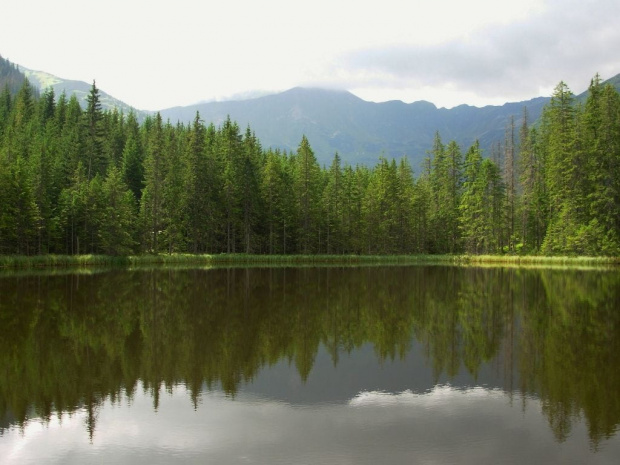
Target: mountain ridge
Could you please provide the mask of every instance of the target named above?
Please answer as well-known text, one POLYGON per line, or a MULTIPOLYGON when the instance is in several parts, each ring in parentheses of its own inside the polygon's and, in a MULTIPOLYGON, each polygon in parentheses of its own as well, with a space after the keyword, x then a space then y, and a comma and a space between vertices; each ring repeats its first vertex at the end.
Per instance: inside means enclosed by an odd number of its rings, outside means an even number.
MULTIPOLYGON (((528 100, 480 107, 463 104, 451 108, 439 107, 425 99, 409 103, 398 100, 379 102, 366 101, 347 90, 297 86, 281 92, 244 99, 204 102, 158 110, 163 119, 172 123, 190 123, 198 112, 205 123, 219 126, 229 117, 243 129, 250 127, 265 148, 295 151, 303 135, 308 138, 318 160, 323 165, 329 164, 337 151, 344 162, 374 166, 380 156, 391 158, 407 157, 416 171, 420 170, 423 161, 432 147, 435 134, 439 133, 444 143, 455 140, 464 152, 478 139, 485 155, 490 156, 494 146, 504 141, 506 129, 513 117, 517 129, 521 124, 523 109, 527 107, 529 124, 534 124, 551 97, 536 97, 528 100)), ((17 65, 32 83, 40 89, 51 86, 57 95, 75 93, 83 105, 92 85, 81 81, 63 79, 41 71, 36 71, 17 65)), ((124 112, 134 111, 140 120, 157 112, 140 111, 100 90, 101 102, 104 109, 118 108, 124 112)), ((620 74, 605 81, 620 89, 620 74)), ((577 101, 584 101, 587 91, 575 95, 577 101)))
POLYGON ((468 105, 460 105, 451 109, 437 108, 433 103, 423 100, 410 103, 395 100, 384 102, 368 102, 347 91, 296 87, 280 93, 248 100, 203 103, 161 110, 163 120, 187 123, 195 117, 197 111, 205 122, 220 125, 228 116, 243 128, 249 125, 264 146, 290 151, 295 151, 303 134, 308 138, 321 164, 328 164, 336 151, 348 163, 375 164, 380 156, 399 158, 406 155, 417 170, 431 147, 437 130, 444 141, 454 140, 465 150, 477 139, 488 154, 492 145, 503 140, 506 127, 512 117, 519 122, 524 106, 528 108, 531 123, 537 119, 549 98, 539 97, 521 102, 508 102, 501 106, 476 107, 468 105))
MULTIPOLYGON (((53 89, 56 96, 60 96, 64 92, 69 98, 71 94, 75 94, 82 107, 86 109, 87 101, 87 97, 91 89, 92 85, 83 81, 60 78, 44 71, 33 70, 19 65, 19 70, 24 74, 31 84, 38 88, 41 92, 50 87, 53 89)), ((139 120, 144 119, 150 112, 139 110, 99 89, 100 101, 103 109, 108 110, 118 109, 126 114, 132 111, 137 114, 139 120)))

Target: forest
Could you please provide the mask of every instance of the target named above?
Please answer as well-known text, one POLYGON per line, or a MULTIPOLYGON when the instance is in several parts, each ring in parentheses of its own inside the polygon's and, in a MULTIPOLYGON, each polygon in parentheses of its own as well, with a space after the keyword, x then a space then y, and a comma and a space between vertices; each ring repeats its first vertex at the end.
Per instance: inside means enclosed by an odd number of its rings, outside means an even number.
POLYGON ((140 122, 135 114, 102 109, 95 81, 83 109, 75 96, 57 95, 49 89, 40 93, 25 79, 18 89, 5 85, 0 95, 0 255, 91 254, 118 255, 176 253, 320 254, 514 254, 620 256, 620 94, 597 75, 591 80, 587 101, 578 103, 565 82, 558 83, 540 121, 528 122, 527 110, 513 118, 504 138, 490 154, 483 154, 477 142, 467 149, 443 140, 438 132, 420 171, 415 173, 405 156, 398 161, 377 154, 376 166, 344 164, 336 152, 330 166, 319 166, 309 140, 303 135, 295 152, 263 147, 250 127, 242 128, 228 117, 219 127, 196 116, 191 125, 162 120, 159 113, 140 122))

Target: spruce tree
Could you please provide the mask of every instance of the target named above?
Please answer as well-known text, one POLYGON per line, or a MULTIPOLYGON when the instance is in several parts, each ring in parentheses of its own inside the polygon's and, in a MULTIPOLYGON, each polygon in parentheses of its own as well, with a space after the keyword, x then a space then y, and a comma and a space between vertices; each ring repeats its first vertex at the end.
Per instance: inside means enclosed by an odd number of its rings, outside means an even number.
POLYGON ((319 247, 318 240, 319 225, 318 210, 320 195, 319 189, 320 185, 320 169, 312 149, 308 140, 304 134, 298 148, 296 156, 295 189, 299 215, 299 222, 298 226, 299 234, 299 252, 305 254, 316 253, 319 247))
POLYGON ((243 236, 243 249, 245 253, 252 253, 259 251, 259 244, 262 209, 260 189, 260 174, 259 172, 262 160, 262 149, 258 140, 255 135, 248 126, 243 139, 243 149, 239 174, 240 190, 240 198, 241 224, 243 236))
POLYGON ((323 211, 323 217, 325 222, 326 232, 326 246, 325 251, 329 254, 342 252, 343 232, 342 234, 343 210, 342 200, 343 194, 343 185, 341 163, 340 155, 336 152, 334 155, 328 174, 327 184, 324 190, 322 199, 323 211))
POLYGON ((482 162, 482 156, 480 150, 479 141, 470 147, 465 158, 464 183, 464 188, 459 209, 461 214, 461 225, 462 235, 466 251, 474 254, 482 252, 481 238, 484 234, 483 230, 484 212, 483 196, 485 187, 480 175, 482 162))
POLYGON ((164 180, 165 176, 163 123, 161 116, 158 112, 152 122, 151 127, 146 134, 146 148, 144 164, 144 188, 142 192, 140 208, 140 220, 142 233, 142 246, 144 251, 157 254, 160 250, 159 237, 164 226, 163 195, 164 180))
POLYGON ((545 169, 546 188, 549 196, 549 223, 542 249, 543 253, 550 255, 565 253, 571 248, 572 239, 577 232, 584 219, 584 199, 582 171, 579 170, 581 155, 579 148, 577 136, 577 116, 572 92, 564 82, 560 82, 556 87, 550 102, 543 112, 542 121, 542 135, 546 160, 545 169))
POLYGON ((87 179, 91 179, 98 174, 103 175, 107 168, 107 161, 104 157, 104 152, 103 148, 105 137, 103 122, 104 117, 100 101, 100 93, 94 80, 87 98, 87 107, 84 113, 84 159, 82 160, 86 169, 87 179))
POLYGON ((586 200, 586 209, 584 221, 575 240, 586 248, 583 252, 593 255, 617 255, 620 251, 620 205, 619 201, 620 159, 620 95, 611 85, 603 85, 598 73, 591 82, 582 120, 583 145, 585 153, 585 162, 582 168, 586 172, 582 174, 586 200))
POLYGON ((262 169, 261 180, 261 186, 262 202, 264 206, 264 218, 266 250, 268 254, 282 253, 286 253, 285 244, 285 234, 286 216, 285 199, 291 196, 285 185, 285 179, 283 161, 284 158, 279 151, 269 149, 266 154, 266 160, 262 169))
POLYGON ((547 229, 548 207, 546 190, 544 157, 539 144, 538 131, 536 127, 529 128, 528 123, 527 110, 524 109, 522 124, 520 130, 519 141, 518 179, 521 187, 520 206, 520 219, 523 250, 528 253, 540 251, 541 246, 547 229))
POLYGON ((99 229, 99 238, 102 252, 107 255, 129 255, 134 252, 135 244, 134 236, 135 200, 133 194, 122 180, 122 175, 119 169, 115 167, 111 167, 102 186, 103 203, 101 207, 101 221, 99 229))

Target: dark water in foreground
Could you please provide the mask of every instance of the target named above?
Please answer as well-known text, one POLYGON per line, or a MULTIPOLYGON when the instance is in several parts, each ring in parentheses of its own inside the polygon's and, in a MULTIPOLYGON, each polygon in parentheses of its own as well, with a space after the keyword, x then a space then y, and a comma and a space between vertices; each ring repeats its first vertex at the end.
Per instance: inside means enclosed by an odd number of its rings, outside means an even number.
POLYGON ((620 271, 438 267, 401 267, 112 271, 83 275, 0 275, 0 463, 132 463, 388 464, 395 463, 620 464, 620 271))

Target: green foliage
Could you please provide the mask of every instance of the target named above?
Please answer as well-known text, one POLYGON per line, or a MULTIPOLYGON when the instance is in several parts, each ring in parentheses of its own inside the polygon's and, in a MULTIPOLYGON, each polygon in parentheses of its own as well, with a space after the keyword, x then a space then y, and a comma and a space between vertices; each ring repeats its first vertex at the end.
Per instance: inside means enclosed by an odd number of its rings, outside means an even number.
POLYGON ((83 161, 86 171, 87 176, 89 180, 98 175, 102 175, 106 172, 107 165, 112 160, 107 160, 104 156, 104 142, 109 139, 110 135, 104 132, 104 117, 99 99, 99 92, 94 81, 87 99, 87 108, 83 115, 84 135, 84 142, 83 161))
POLYGON ((343 176, 340 155, 336 153, 327 174, 327 182, 323 194, 322 202, 323 208, 323 218, 326 231, 326 251, 328 254, 333 253, 342 253, 344 249, 344 236, 343 225, 344 221, 343 198, 343 176))
POLYGON ((136 213, 135 208, 135 200, 132 193, 123 181, 120 172, 117 168, 111 168, 102 186, 102 201, 101 223, 99 227, 99 237, 103 253, 107 255, 130 255, 134 250, 135 244, 134 237, 134 226, 133 219, 136 213))
POLYGON ((297 205, 297 210, 299 214, 297 228, 299 232, 299 252, 306 254, 320 252, 320 238, 321 226, 319 220, 319 209, 321 182, 321 171, 307 137, 303 136, 297 151, 295 159, 294 183, 297 205))
MULTIPOLYGON (((584 417, 593 446, 616 432, 620 421, 620 406, 616 394, 620 388, 620 313, 616 310, 620 292, 620 275, 615 271, 597 271, 436 266, 424 267, 304 267, 199 269, 144 269, 120 273, 46 274, 2 278, 0 287, 0 416, 22 427, 34 414, 45 420, 82 409, 88 412, 87 432, 95 433, 98 404, 127 395, 129 401, 141 384, 157 405, 162 386, 186 385, 195 400, 206 385, 233 395, 266 366, 288 361, 305 381, 321 346, 327 350, 334 363, 355 349, 371 346, 379 363, 406 357, 413 345, 433 370, 432 383, 457 381, 463 373, 475 377, 490 368, 518 398, 537 397, 556 437, 561 440, 570 433, 572 421, 584 417)), ((50 257, 64 265, 77 257, 50 257)), ((91 263, 102 263, 100 257, 88 257, 91 263)), ((336 260, 334 255, 320 258, 336 260)))
MULTIPOLYGON (((4 58, 0 54, 0 89, 6 90, 7 94, 16 95, 26 79, 26 77, 15 64, 4 58)), ((0 117, 2 117, 2 112, 0 109, 0 117)))
POLYGON ((430 229, 433 235, 431 246, 431 251, 438 253, 457 253, 460 249, 460 223, 459 206, 461 201, 463 178, 463 161, 460 147, 453 140, 446 148, 442 143, 439 133, 437 133, 431 155, 429 180, 432 194, 430 209, 430 229))
POLYGON ((5 88, 0 97, 0 254, 155 253, 337 254, 486 253, 570 255, 616 255, 620 247, 620 99, 614 87, 603 85, 596 76, 583 106, 579 106, 565 83, 558 84, 539 124, 529 128, 525 111, 516 142, 514 118, 509 121, 503 154, 498 148, 492 160, 486 159, 478 141, 468 149, 465 161, 456 141, 444 144, 437 132, 422 172, 416 178, 406 156, 397 161, 381 155, 374 166, 348 164, 336 152, 328 167, 321 167, 308 138, 303 136, 294 153, 263 147, 249 126, 243 134, 229 116, 220 126, 206 125, 197 112, 191 125, 172 125, 157 114, 139 123, 136 114, 102 109, 99 92, 93 81, 84 110, 75 97, 57 96, 49 89, 40 98, 26 80, 14 93, 5 88), (132 194, 133 207, 126 203, 126 191, 132 194), (114 217, 110 205, 118 210, 114 217))

